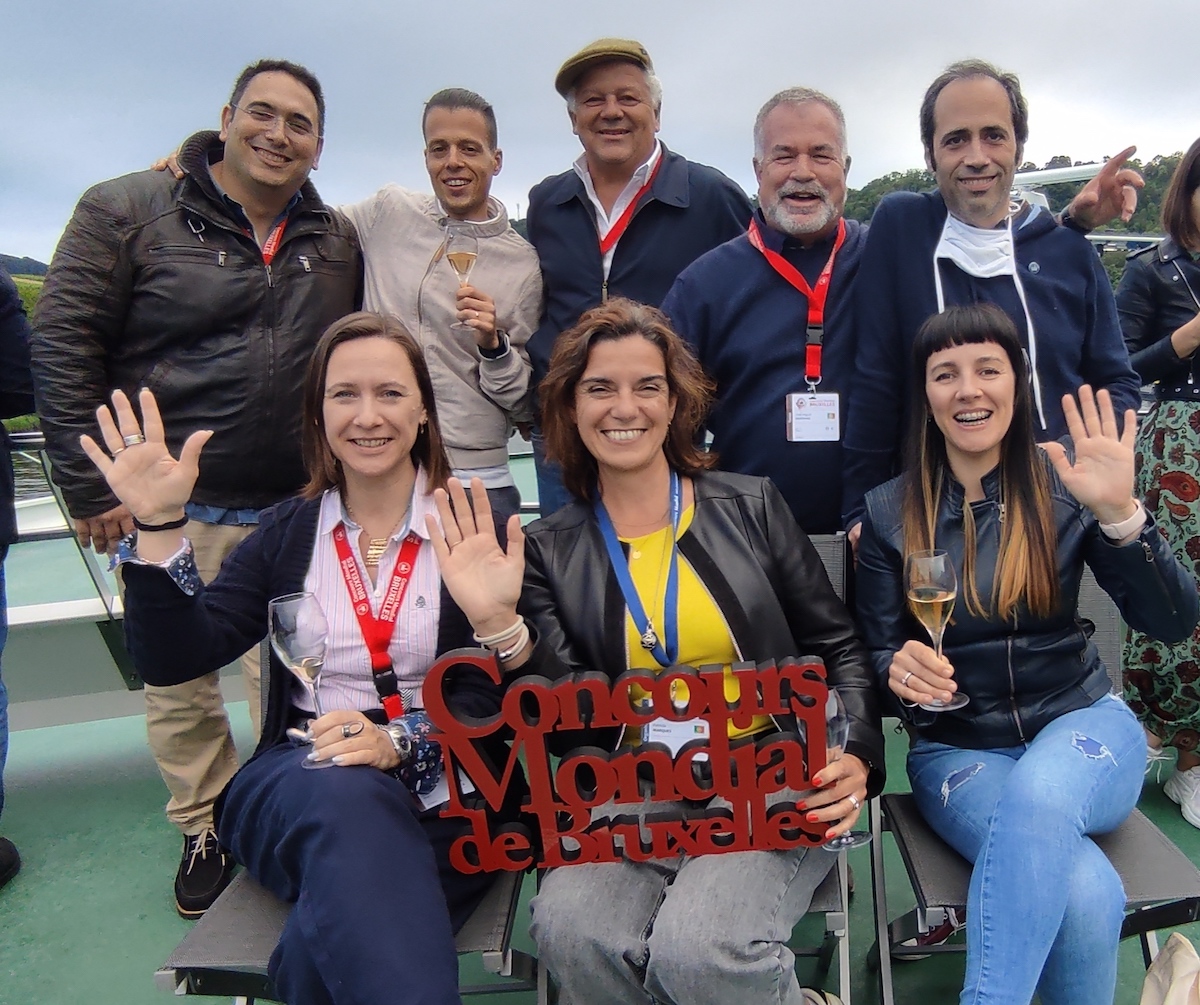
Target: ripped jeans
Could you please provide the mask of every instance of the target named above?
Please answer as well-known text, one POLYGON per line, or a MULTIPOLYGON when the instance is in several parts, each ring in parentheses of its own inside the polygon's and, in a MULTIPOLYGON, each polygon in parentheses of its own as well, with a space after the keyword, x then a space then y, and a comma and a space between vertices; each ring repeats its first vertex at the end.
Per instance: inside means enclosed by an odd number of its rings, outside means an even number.
POLYGON ((1037 990, 1044 1005, 1108 1005, 1114 997, 1119 936, 1126 901, 1120 878, 1089 836, 1116 828, 1136 806, 1144 772, 1146 744, 1141 726, 1125 704, 1108 694, 1089 707, 1059 716, 1026 745, 992 750, 971 750, 917 739, 908 755, 908 772, 917 803, 928 824, 973 865, 967 905, 967 965, 960 1005, 1028 1005, 1037 990))

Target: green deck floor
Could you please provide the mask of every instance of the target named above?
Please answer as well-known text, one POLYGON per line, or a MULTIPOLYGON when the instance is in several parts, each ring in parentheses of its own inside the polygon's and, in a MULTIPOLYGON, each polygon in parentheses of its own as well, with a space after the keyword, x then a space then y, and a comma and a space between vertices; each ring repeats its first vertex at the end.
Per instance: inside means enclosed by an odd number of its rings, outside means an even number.
MULTIPOLYGON (((25 862, 21 874, 0 893, 0 1004, 59 1005, 163 1005, 171 999, 153 984, 153 973, 189 927, 173 911, 171 883, 179 851, 179 838, 162 817, 163 789, 145 745, 141 718, 125 717, 14 732, 6 781, 8 797, 2 830, 18 844, 25 862)), ((904 1005, 957 1002, 963 961, 956 955, 895 966, 896 999, 904 1005)), ((877 1002, 876 982, 864 959, 872 941, 869 862, 866 850, 851 853, 858 890, 851 907, 854 1002, 877 1002)), ((1148 782, 1141 806, 1194 860, 1200 860, 1200 833, 1184 822, 1156 785, 1148 782)), ((1141 957, 1135 940, 1123 943, 1117 1003, 1133 1005, 1139 1000, 1141 957)), ((896 912, 913 903, 893 847, 888 900, 896 912)), ((245 702, 230 705, 240 745, 248 750, 249 726, 245 702)), ((903 781, 901 738, 889 734, 889 767, 893 780, 903 781)), ((533 1003, 532 993, 476 998, 481 1002, 533 1003)), ((806 918, 797 934, 816 939, 820 922, 806 918)), ((799 963, 802 981, 817 981, 810 960, 799 963)), ((1200 923, 1183 929, 1194 940, 1200 940, 1200 923)))

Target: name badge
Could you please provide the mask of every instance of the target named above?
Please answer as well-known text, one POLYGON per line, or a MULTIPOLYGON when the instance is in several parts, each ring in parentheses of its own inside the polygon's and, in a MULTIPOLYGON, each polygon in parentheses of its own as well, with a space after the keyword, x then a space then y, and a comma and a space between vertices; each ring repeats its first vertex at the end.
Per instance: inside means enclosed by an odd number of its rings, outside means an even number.
POLYGON ((644 743, 654 742, 664 744, 670 750, 672 757, 676 756, 685 744, 698 739, 707 739, 710 735, 708 722, 702 718, 696 718, 684 721, 673 721, 662 719, 656 719, 642 727, 641 738, 644 743))
POLYGON ((839 395, 835 393, 810 394, 806 392, 787 394, 786 402, 787 441, 792 442, 837 442, 840 438, 840 414, 839 395))

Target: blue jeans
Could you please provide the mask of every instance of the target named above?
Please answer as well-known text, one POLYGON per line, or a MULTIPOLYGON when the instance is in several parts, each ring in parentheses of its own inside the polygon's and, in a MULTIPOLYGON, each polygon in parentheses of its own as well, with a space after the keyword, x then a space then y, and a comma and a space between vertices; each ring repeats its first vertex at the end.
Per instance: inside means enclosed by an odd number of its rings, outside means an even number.
POLYGON ((346 1003, 407 1001, 427 1005, 459 1005, 458 968, 454 937, 493 882, 490 874, 461 875, 449 863, 448 850, 464 828, 462 820, 441 818, 436 811, 423 812, 401 782, 371 767, 340 767, 308 772, 300 767, 308 749, 279 744, 260 753, 241 768, 226 791, 217 825, 222 843, 260 884, 293 906, 269 965, 269 975, 280 998, 292 1005, 342 1005, 346 1003))
POLYGON ((546 458, 543 437, 540 428, 534 428, 531 433, 531 441, 538 489, 539 511, 542 517, 548 516, 569 504, 573 498, 563 484, 561 467, 546 458))
MULTIPOLYGON (((0 814, 3 810, 4 799, 3 775, 8 749, 8 700, 7 691, 0 675, 0 814)), ((0 545, 0 657, 6 644, 8 631, 6 595, 3 564, 7 551, 7 545, 0 545)))
POLYGON ((1135 807, 1143 778, 1146 745, 1143 730, 1125 703, 1107 695, 1089 707, 1061 715, 1025 745, 993 750, 971 750, 918 740, 908 755, 908 772, 917 803, 928 824, 973 865, 967 905, 967 966, 961 1005, 1028 1005, 1037 990, 1044 1005, 1102 1005, 1113 1002, 1119 937, 1126 899, 1118 874, 1088 835, 1114 830, 1135 807))

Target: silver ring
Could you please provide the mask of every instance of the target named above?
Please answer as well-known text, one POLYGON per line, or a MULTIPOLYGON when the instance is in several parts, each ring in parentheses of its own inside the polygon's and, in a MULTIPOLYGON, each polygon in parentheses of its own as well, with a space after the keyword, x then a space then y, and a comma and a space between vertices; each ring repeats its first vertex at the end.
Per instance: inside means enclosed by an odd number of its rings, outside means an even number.
POLYGON ((341 730, 343 738, 349 739, 360 734, 364 728, 362 720, 353 722, 344 723, 341 730))
POLYGON ((145 437, 140 433, 135 433, 122 436, 123 442, 126 448, 146 442, 145 437))
POLYGON ((861 808, 861 804, 854 794, 847 795, 847 797, 851 802, 855 810, 859 810, 861 808))
POLYGON ((900 685, 903 687, 907 686, 907 682, 913 675, 913 671, 908 671, 900 681, 900 685))

